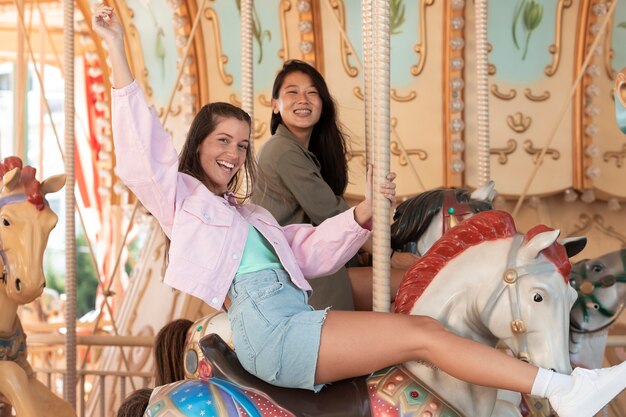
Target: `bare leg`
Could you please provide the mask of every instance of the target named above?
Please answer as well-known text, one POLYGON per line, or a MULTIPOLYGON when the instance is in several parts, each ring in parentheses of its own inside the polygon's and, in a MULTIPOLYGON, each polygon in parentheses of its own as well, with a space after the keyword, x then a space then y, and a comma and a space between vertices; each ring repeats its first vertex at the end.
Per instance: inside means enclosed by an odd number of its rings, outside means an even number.
POLYGON ((450 375, 470 383, 525 393, 530 392, 538 369, 492 348, 458 336, 444 328, 438 321, 427 317, 368 312, 350 312, 330 311, 322 329, 320 349, 316 373, 316 383, 325 383, 370 373, 385 367, 412 360, 423 360, 431 363, 450 375), (337 355, 337 351, 358 352, 358 355, 337 355))
MULTIPOLYGON (((372 267, 352 267, 347 269, 351 284, 355 309, 358 311, 372 311, 373 305, 372 299, 373 285, 373 276, 372 267)), ((406 271, 402 269, 391 268, 391 301, 393 302, 400 284, 406 271)))

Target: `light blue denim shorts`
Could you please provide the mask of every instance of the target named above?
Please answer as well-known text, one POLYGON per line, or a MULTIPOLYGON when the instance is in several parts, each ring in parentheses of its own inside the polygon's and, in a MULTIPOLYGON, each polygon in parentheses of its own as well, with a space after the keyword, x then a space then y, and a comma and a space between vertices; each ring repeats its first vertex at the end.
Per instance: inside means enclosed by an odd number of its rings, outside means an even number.
POLYGON ((320 343, 321 329, 326 316, 326 310, 317 311, 307 304, 307 294, 293 284, 285 270, 263 270, 256 272, 236 276, 229 291, 231 305, 228 314, 233 334, 232 339, 238 359, 247 371, 273 385, 319 391, 324 385, 314 385, 315 373, 320 343))

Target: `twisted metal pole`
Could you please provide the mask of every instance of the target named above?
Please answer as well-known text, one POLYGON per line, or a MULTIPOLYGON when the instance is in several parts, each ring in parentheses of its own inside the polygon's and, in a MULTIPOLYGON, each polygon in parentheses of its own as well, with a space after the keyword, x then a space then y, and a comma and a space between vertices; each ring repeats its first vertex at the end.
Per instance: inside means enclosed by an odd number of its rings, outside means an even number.
POLYGON ((372 87, 372 60, 371 51, 372 47, 371 43, 372 37, 372 7, 371 0, 361 0, 361 6, 362 28, 363 58, 363 63, 364 103, 364 137, 366 161, 368 167, 372 160, 371 150, 372 151, 371 143, 372 127, 372 105, 371 101, 372 87))
POLYGON ((65 120, 64 137, 66 184, 65 188, 66 244, 66 281, 65 285, 67 301, 65 314, 66 320, 66 341, 65 345, 66 361, 66 371, 64 381, 64 397, 75 409, 76 405, 76 293, 76 244, 75 213, 74 209, 76 202, 74 192, 75 183, 74 160, 75 133, 74 88, 74 0, 63 0, 63 11, 64 31, 63 38, 64 70, 65 74, 64 81, 64 104, 65 120))
POLYGON ((475 0, 475 14, 476 22, 475 26, 476 48, 476 97, 477 119, 477 144, 478 186, 482 186, 490 180, 490 149, 489 126, 489 98, 488 75, 488 42, 487 35, 488 13, 488 0, 475 0))
MULTIPOLYGON (((254 93, 253 70, 253 0, 241 0, 241 58, 242 102, 242 109, 249 114, 254 124, 254 93)), ((254 143, 251 139, 250 146, 254 143)))
POLYGON ((373 160, 374 168, 372 198, 373 206, 373 311, 389 311, 390 307, 390 203, 379 191, 381 186, 386 180, 386 176, 390 169, 390 62, 390 5, 389 0, 373 0, 372 16, 373 25, 372 42, 372 102, 375 106, 372 129, 373 135, 373 160))

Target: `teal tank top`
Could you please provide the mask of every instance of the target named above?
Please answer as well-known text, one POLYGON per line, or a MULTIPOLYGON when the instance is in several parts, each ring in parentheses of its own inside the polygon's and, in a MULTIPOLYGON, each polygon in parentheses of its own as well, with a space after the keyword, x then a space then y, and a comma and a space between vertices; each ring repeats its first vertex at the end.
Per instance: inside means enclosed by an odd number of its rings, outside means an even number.
POLYGON ((237 271, 236 275, 240 275, 259 271, 267 269, 283 269, 279 259, 272 247, 262 234, 253 226, 249 225, 249 230, 240 265, 237 271))

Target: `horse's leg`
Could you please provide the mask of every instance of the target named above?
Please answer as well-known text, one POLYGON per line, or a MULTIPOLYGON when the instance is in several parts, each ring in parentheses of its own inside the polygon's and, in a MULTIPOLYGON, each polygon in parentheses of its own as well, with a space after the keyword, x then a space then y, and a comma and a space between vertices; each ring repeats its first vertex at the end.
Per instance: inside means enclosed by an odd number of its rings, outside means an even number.
POLYGON ((30 381, 30 389, 36 397, 41 406, 41 409, 45 411, 39 416, 43 417, 76 417, 76 412, 68 402, 56 395, 42 383, 34 377, 30 381))
POLYGON ((17 416, 22 417, 40 417, 35 399, 37 398, 29 388, 29 381, 23 369, 15 363, 10 361, 2 361, 0 364, 0 391, 14 408, 17 416))

